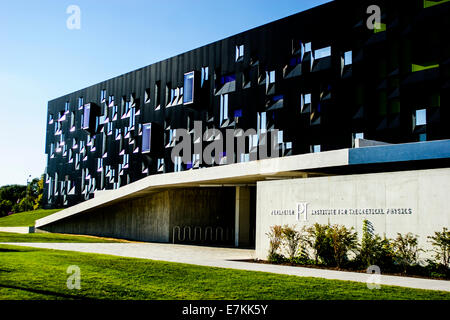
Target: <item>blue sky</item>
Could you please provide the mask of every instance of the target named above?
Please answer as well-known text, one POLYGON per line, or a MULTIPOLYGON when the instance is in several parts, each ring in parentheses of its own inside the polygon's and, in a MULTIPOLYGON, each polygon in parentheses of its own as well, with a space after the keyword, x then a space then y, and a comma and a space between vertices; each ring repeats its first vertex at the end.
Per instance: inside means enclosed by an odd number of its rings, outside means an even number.
POLYGON ((325 3, 330 0, 230 0, 223 1, 209 0, 174 0, 170 1, 142 0, 38 0, 2 0, 0 4, 0 149, 0 185, 13 184, 25 184, 28 176, 37 177, 44 173, 46 162, 44 151, 47 102, 52 99, 181 53, 255 27, 325 3), (78 5, 81 10, 81 30, 69 30, 65 24, 70 15, 65 12, 70 5, 78 5))

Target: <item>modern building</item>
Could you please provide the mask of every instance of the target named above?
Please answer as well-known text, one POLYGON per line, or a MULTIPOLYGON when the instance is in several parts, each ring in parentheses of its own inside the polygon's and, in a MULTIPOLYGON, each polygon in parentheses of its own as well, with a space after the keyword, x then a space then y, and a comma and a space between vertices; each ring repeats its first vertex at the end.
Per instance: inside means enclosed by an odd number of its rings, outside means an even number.
POLYGON ((46 142, 47 165, 45 191, 47 207, 65 207, 63 211, 38 221, 36 226, 41 230, 111 236, 147 241, 178 242, 219 242, 237 245, 257 245, 261 257, 266 246, 265 234, 272 223, 312 221, 299 219, 300 213, 315 210, 330 219, 326 210, 354 210, 355 214, 341 221, 359 228, 363 218, 378 211, 374 224, 389 234, 408 228, 422 234, 449 224, 449 211, 444 205, 449 190, 450 134, 450 2, 423 0, 387 1, 335 1, 230 37, 75 92, 49 102, 46 142), (215 141, 225 141, 227 129, 255 130, 247 136, 243 153, 213 150, 214 163, 202 161, 204 150, 215 141), (189 162, 170 155, 179 141, 180 128, 191 134, 189 162), (268 158, 259 152, 261 145, 276 150, 280 158, 268 158), (423 185, 432 186, 435 177, 441 184, 434 196, 429 189, 417 194, 423 185), (426 195, 434 199, 434 205, 425 209, 426 195), (404 215, 388 215, 389 209, 409 213, 404 215), (389 180, 396 186, 405 183, 412 189, 389 186, 389 180), (375 182, 372 187, 360 187, 370 180, 375 182), (429 216, 440 221, 430 222, 429 216))

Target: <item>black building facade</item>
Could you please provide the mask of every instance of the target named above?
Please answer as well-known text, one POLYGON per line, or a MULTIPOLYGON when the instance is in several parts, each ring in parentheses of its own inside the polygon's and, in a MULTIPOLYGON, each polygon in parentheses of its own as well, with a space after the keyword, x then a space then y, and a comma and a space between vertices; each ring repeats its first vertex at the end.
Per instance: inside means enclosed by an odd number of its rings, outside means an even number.
MULTIPOLYGON (((352 147, 356 137, 393 143, 446 139, 450 138, 450 43, 450 5, 448 1, 417 0, 413 1, 335 1, 199 48, 72 93, 49 102, 45 152, 49 156, 46 171, 45 197, 48 207, 70 206, 93 197, 96 191, 115 189, 151 175, 186 170, 193 170, 208 166, 198 162, 198 155, 193 154, 191 163, 172 162, 171 151, 176 142, 176 129, 187 129, 192 133, 195 144, 194 121, 202 121, 203 130, 214 128, 222 131, 230 128, 255 129, 258 135, 248 140, 245 154, 239 155, 235 162, 249 161, 257 143, 268 143, 261 135, 278 128, 278 145, 281 156, 318 152, 352 147), (377 11, 367 9, 374 4, 380 9, 380 23, 370 23, 377 11)), ((203 148, 214 136, 203 140, 203 148)))

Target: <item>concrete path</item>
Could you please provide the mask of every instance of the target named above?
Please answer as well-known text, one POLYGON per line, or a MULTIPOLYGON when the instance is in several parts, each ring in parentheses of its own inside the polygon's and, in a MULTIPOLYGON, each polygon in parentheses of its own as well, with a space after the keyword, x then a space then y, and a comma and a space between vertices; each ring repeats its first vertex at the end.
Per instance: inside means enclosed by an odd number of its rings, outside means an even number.
MULTIPOLYGON (((118 256, 175 262, 206 266, 265 272, 306 277, 313 277, 337 280, 343 280, 367 283, 369 279, 369 274, 353 272, 345 272, 329 270, 262 264, 239 261, 234 260, 252 259, 254 255, 254 250, 183 245, 152 243, 31 243, 1 243, 5 244, 60 250, 105 254, 118 256)), ((417 278, 380 275, 380 286, 389 285, 422 289, 450 291, 450 281, 421 279, 417 278)))

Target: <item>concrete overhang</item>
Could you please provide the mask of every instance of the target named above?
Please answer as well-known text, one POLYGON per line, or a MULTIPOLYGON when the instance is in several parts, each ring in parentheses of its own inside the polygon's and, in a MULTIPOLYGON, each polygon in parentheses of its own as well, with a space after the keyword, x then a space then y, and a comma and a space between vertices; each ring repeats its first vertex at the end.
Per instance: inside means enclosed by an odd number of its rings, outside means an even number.
POLYGON ((311 177, 324 175, 327 168, 350 167, 354 166, 393 163, 401 163, 407 161, 423 161, 437 159, 450 159, 450 140, 435 141, 392 145, 383 145, 306 154, 247 162, 180 172, 155 175, 150 176, 115 190, 101 191, 92 199, 66 209, 36 221, 35 227, 38 228, 72 216, 85 213, 120 202, 149 195, 153 193, 176 188, 203 187, 219 187, 252 185, 259 181, 311 177))
POLYGON ((142 197, 153 193, 175 188, 229 186, 254 184, 258 181, 273 179, 298 178, 315 175, 310 170, 317 171, 319 176, 321 168, 344 166, 348 165, 348 148, 339 150, 269 159, 227 165, 165 174, 152 175, 115 190, 103 191, 97 194, 94 198, 63 210, 47 217, 37 220, 35 226, 38 228, 72 216, 84 213, 130 199, 142 197))

